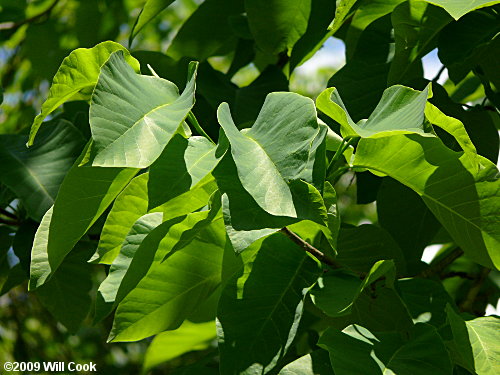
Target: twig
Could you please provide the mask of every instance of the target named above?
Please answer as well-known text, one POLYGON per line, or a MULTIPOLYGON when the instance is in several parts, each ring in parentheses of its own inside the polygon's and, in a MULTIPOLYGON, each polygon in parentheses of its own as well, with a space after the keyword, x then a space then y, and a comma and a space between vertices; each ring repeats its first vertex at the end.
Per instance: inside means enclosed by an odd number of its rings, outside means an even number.
POLYGON ((10 212, 3 208, 0 208, 0 215, 2 215, 12 219, 17 220, 18 218, 15 214, 10 212))
POLYGON ((485 267, 484 267, 481 272, 479 276, 473 284, 469 290, 465 299, 460 305, 460 310, 463 311, 471 311, 471 310, 476 299, 486 278, 491 270, 485 267))
POLYGON ((54 2, 45 10, 40 13, 26 19, 16 22, 8 22, 0 23, 0 30, 14 30, 25 24, 34 22, 43 17, 50 14, 50 13, 60 0, 54 0, 54 2))
POLYGON ((440 274, 445 268, 458 258, 463 255, 463 250, 457 247, 442 259, 421 272, 421 273, 416 276, 424 278, 430 278, 431 276, 440 274))
POLYGON ((322 262, 330 266, 335 269, 341 268, 341 265, 337 261, 326 255, 324 253, 317 249, 286 227, 283 227, 280 231, 289 238, 295 243, 301 247, 306 251, 322 262))
POLYGON ((441 275, 440 277, 441 279, 445 279, 455 277, 459 277, 464 279, 473 280, 474 280, 474 277, 471 275, 465 272, 457 271, 452 271, 441 275))
POLYGON ((436 75, 432 80, 432 82, 437 82, 442 74, 446 68, 444 65, 440 68, 440 69, 436 75))

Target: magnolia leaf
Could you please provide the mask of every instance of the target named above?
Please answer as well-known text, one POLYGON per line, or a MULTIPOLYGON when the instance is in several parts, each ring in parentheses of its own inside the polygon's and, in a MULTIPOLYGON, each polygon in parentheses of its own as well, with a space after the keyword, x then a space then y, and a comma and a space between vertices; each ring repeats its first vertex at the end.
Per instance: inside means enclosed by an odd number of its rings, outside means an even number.
POLYGON ((477 172, 477 166, 471 164, 467 154, 451 151, 437 138, 422 137, 410 134, 408 135, 395 135, 377 138, 363 138, 358 145, 354 165, 386 174, 412 189, 420 195, 425 203, 469 258, 487 267, 500 267, 500 228, 497 224, 500 220, 500 198, 498 194, 500 182, 497 168, 485 158, 479 157, 484 168, 477 172))
POLYGON ((101 68, 108 59, 111 54, 116 51, 123 51, 125 60, 137 73, 140 69, 139 64, 124 47, 117 43, 111 41, 107 41, 97 45, 91 49, 81 48, 77 49, 70 53, 70 55, 64 59, 55 76, 49 91, 49 96, 42 106, 41 112, 34 120, 29 136, 28 145, 32 145, 35 137, 44 119, 62 104, 67 101, 74 100, 89 100, 96 85, 101 68))
POLYGON ((457 20, 466 14, 476 9, 480 8, 494 5, 500 3, 498 0, 494 1, 490 0, 424 0, 430 3, 441 7, 447 11, 455 20, 457 20))
POLYGON ((165 9, 176 0, 147 0, 138 17, 135 23, 132 28, 129 39, 129 48, 131 45, 133 40, 142 29, 165 9))
POLYGON ((177 87, 172 83, 159 77, 138 75, 125 61, 122 52, 116 52, 110 56, 109 60, 103 65, 99 79, 93 93, 90 108, 90 123, 93 141, 93 148, 96 154, 92 162, 92 166, 111 167, 124 167, 145 168, 152 164, 160 155, 166 145, 181 126, 194 104, 194 97, 197 63, 191 63, 188 70, 188 82, 183 94, 179 97, 177 87))
POLYGON ((0 134, 0 181, 12 190, 21 201, 31 217, 36 220, 40 220, 46 212, 53 204, 59 188, 66 174, 84 147, 84 140, 80 132, 70 123, 64 120, 55 120, 45 125, 40 131, 38 142, 32 148, 26 149, 27 136, 0 134))

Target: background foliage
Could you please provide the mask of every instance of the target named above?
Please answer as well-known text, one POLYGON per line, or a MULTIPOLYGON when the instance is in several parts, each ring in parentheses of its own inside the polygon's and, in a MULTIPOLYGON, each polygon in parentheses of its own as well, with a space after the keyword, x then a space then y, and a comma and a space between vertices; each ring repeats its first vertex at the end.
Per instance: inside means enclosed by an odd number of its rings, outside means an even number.
POLYGON ((499 296, 500 236, 500 203, 498 175, 500 87, 499 1, 259 0, 0 0, 1 76, 0 157, 0 361, 96 361, 99 373, 246 374, 495 374, 499 366, 499 317, 484 317, 488 305, 497 306, 499 296), (333 36, 345 44, 345 64, 305 74, 300 69, 333 36), (436 51, 442 66, 435 78, 424 79, 423 58, 436 51), (432 245, 440 249, 429 265, 421 260, 425 249, 432 245))

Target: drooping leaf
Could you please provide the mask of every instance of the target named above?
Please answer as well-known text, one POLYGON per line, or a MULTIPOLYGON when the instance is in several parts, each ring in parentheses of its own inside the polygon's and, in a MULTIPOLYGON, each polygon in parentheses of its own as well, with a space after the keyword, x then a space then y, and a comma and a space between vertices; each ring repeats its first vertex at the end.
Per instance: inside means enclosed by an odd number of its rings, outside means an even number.
POLYGON ((36 288, 45 283, 54 272, 74 246, 106 209, 137 172, 137 169, 127 168, 102 168, 87 166, 78 167, 82 159, 87 154, 88 146, 87 146, 65 177, 62 183, 52 210, 48 211, 44 217, 35 237, 32 251, 30 285, 30 289, 36 288))
POLYGON ((395 51, 388 79, 389 84, 401 83, 405 83, 411 75, 412 68, 413 70, 416 64, 420 64, 420 59, 437 46, 437 36, 441 29, 453 20, 443 9, 429 4, 423 1, 410 0, 399 5, 392 13, 392 21, 394 28, 395 51))
POLYGON ((160 155, 164 148, 182 124, 194 104, 194 95, 197 63, 191 63, 188 75, 188 83, 182 95, 178 95, 177 87, 173 83, 158 77, 137 75, 125 61, 121 52, 116 52, 110 56, 109 60, 103 65, 99 79, 93 93, 90 108, 90 122, 96 155, 92 162, 93 166, 110 167, 124 167, 145 168, 152 164, 160 155))
POLYGON ((490 0, 424 0, 430 3, 441 7, 445 9, 451 16, 457 20, 461 17, 470 12, 476 9, 500 3, 498 0, 494 1, 490 0))
MULTIPOLYGON (((166 330, 178 328, 188 314, 195 310, 197 306, 212 294, 220 283, 222 259, 225 245, 225 234, 222 220, 218 219, 211 224, 200 229, 178 250, 172 249, 172 240, 170 235, 164 238, 147 273, 138 283, 136 287, 125 296, 118 305, 109 341, 135 341, 166 330)), ((178 243, 180 234, 176 233, 174 244, 178 243)))
POLYGON ((359 325, 351 325, 340 332, 333 328, 328 329, 320 338, 319 345, 329 351, 333 369, 336 375, 371 374, 375 375, 379 374, 412 375, 438 374, 449 375, 453 374, 453 368, 445 346, 438 333, 434 327, 423 323, 418 323, 413 328, 408 339, 404 341, 397 332, 385 333, 373 333, 359 325))
POLYGON ((155 337, 147 349, 144 360, 143 370, 146 372, 155 367, 188 352, 205 349, 209 347, 211 342, 216 338, 216 331, 215 322, 211 321, 202 323, 193 323, 186 320, 178 329, 171 331, 161 333, 155 337))
POLYGON ((176 0, 147 0, 138 17, 135 23, 132 28, 129 39, 129 47, 133 40, 138 33, 152 20, 171 4, 176 0))
POLYGON ((95 46, 89 49, 82 48, 74 50, 69 56, 64 59, 58 71, 54 77, 47 100, 43 103, 41 112, 34 120, 30 133, 28 145, 32 145, 39 128, 45 118, 62 104, 67 101, 74 100, 89 100, 96 85, 101 68, 108 59, 111 54, 116 51, 123 51, 125 60, 135 71, 139 71, 139 64, 130 54, 126 49, 119 44, 111 41, 106 41, 95 46))
POLYGON ((242 254, 245 266, 244 271, 234 276, 223 291, 219 304, 217 328, 221 361, 221 374, 242 374, 259 373, 266 374, 274 368, 278 360, 284 356, 295 336, 302 314, 304 297, 319 275, 320 268, 305 252, 281 234, 275 234, 242 254))
POLYGON ((167 50, 167 55, 171 56, 176 59, 179 59, 186 56, 194 58, 200 61, 204 61, 209 57, 215 55, 218 51, 231 42, 237 42, 229 21, 231 16, 235 16, 244 12, 243 0, 206 0, 197 9, 183 24, 167 50))
POLYGON ((192 188, 213 170, 218 161, 216 154, 216 146, 204 137, 192 137, 186 139, 180 135, 175 135, 169 143, 155 163, 152 164, 149 172, 150 176, 148 183, 148 193, 150 198, 149 207, 154 208, 188 191, 192 188))
POLYGON ((135 222, 123 242, 118 254, 111 265, 107 278, 100 284, 98 291, 98 296, 96 302, 96 307, 95 322, 108 315, 112 308, 122 280, 126 273, 136 252, 147 235, 154 229, 161 224, 163 216, 162 212, 157 212, 144 215, 135 222))
POLYGON ((394 135, 375 139, 365 138, 359 142, 354 165, 363 167, 387 174, 417 192, 444 227, 469 258, 488 267, 500 266, 499 248, 500 234, 498 223, 499 219, 499 200, 498 191, 500 182, 497 176, 498 171, 492 163, 482 158, 481 162, 484 167, 479 171, 470 162, 466 154, 452 151, 445 147, 439 139, 414 135, 394 135))
POLYGON ((245 0, 245 9, 248 19, 249 26, 258 48, 270 54, 277 54, 293 47, 294 43, 306 32, 311 6, 311 0, 245 0))
POLYGON ((453 357, 459 364, 467 369, 480 375, 493 375, 497 373, 500 365, 499 357, 500 355, 499 338, 500 318, 493 316, 481 317, 471 320, 465 321, 448 305, 446 311, 453 335, 453 348, 455 352, 453 357))
POLYGON ((84 147, 84 140, 80 132, 69 122, 62 120, 56 120, 47 124, 41 129, 37 143, 29 149, 26 146, 27 137, 22 135, 0 135, 0 181, 11 189, 23 203, 31 217, 35 220, 40 220, 46 212, 53 204, 60 185, 65 175, 84 147))

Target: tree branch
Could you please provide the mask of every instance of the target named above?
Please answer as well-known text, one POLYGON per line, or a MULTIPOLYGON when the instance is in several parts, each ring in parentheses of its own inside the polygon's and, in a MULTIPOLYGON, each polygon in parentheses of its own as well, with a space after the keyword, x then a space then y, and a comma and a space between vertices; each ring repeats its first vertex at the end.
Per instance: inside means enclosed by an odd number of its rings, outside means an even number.
POLYGON ((34 22, 43 17, 50 14, 53 9, 57 4, 60 0, 54 0, 52 4, 45 10, 40 13, 26 19, 16 22, 8 22, 0 23, 0 31, 3 30, 14 30, 25 24, 34 22))
POLYGON ((5 216, 14 220, 17 220, 18 218, 15 214, 10 212, 3 208, 0 208, 0 215, 1 215, 5 216))
POLYGON ((483 268, 475 281, 470 288, 464 301, 460 305, 460 311, 471 311, 474 303, 477 297, 486 278, 491 270, 485 267, 483 268))
POLYGON ((464 251, 458 247, 453 250, 447 255, 439 261, 434 264, 430 265, 427 269, 423 270, 420 274, 417 275, 418 277, 427 278, 440 274, 445 268, 458 258, 463 255, 464 251))
POLYGON ((295 243, 301 247, 306 251, 322 262, 330 266, 335 269, 341 268, 341 265, 337 261, 330 257, 324 254, 324 253, 317 249, 286 227, 285 227, 280 230, 281 234, 282 233, 292 240, 295 243))

